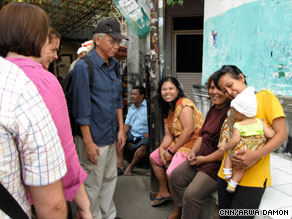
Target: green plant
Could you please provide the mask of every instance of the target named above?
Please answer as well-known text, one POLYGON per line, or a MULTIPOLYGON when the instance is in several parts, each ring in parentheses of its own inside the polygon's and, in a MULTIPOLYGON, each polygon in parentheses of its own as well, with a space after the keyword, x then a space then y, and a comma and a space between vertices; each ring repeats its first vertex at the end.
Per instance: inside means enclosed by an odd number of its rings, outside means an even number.
POLYGON ((184 0, 166 0, 166 4, 169 5, 174 6, 176 4, 180 4, 178 5, 182 6, 184 2, 184 0))

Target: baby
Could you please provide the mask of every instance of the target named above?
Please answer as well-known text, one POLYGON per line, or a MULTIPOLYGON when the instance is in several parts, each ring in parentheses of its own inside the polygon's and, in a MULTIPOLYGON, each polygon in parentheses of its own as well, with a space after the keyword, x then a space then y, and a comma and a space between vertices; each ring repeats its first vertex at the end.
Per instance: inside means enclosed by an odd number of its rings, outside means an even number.
POLYGON ((256 150, 262 148, 266 142, 266 138, 272 138, 275 133, 273 129, 268 127, 265 122, 255 117, 257 113, 257 100, 254 91, 254 87, 247 87, 244 91, 236 96, 231 102, 231 113, 233 113, 234 118, 236 122, 233 127, 231 139, 227 143, 223 142, 219 143, 218 146, 219 150, 222 151, 228 150, 228 156, 227 156, 224 164, 223 173, 226 180, 229 180, 226 190, 231 193, 235 192, 237 186, 244 174, 245 170, 237 167, 232 177, 233 164, 231 158, 237 151, 245 149, 252 150, 256 150))

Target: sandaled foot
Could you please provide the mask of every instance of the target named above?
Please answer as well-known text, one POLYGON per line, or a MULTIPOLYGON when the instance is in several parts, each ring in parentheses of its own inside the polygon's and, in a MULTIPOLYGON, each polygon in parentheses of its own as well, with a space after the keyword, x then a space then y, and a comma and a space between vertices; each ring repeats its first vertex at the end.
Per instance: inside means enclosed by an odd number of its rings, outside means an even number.
POLYGON ((157 207, 162 205, 170 201, 171 200, 173 199, 169 196, 167 197, 157 197, 151 202, 151 206, 153 207, 157 207))

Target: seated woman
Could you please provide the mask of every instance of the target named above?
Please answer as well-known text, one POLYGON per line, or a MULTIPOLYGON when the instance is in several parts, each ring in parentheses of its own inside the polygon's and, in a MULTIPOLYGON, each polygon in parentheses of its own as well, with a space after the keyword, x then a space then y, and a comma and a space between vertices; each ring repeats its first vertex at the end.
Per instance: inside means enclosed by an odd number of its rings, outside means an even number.
POLYGON ((204 119, 200 111, 196 107, 194 103, 189 99, 185 97, 179 83, 175 77, 166 77, 160 81, 158 89, 158 100, 160 105, 162 116, 164 120, 164 130, 165 134, 159 148, 152 152, 150 156, 150 162, 159 184, 159 190, 156 197, 151 204, 153 207, 158 206, 170 200, 170 193, 168 189, 168 182, 171 172, 180 164, 187 159, 189 153, 198 136, 199 131, 202 126, 204 119), (166 166, 167 168, 165 173, 166 166))
POLYGON ((211 75, 207 82, 207 86, 209 95, 213 104, 206 116, 206 119, 200 131, 199 136, 192 148, 191 152, 188 156, 188 159, 175 169, 172 173, 170 182, 171 184, 172 194, 175 204, 174 212, 168 218, 173 218, 194 219, 199 218, 202 205, 205 197, 217 189, 217 175, 223 155, 223 153, 217 150, 217 146, 220 134, 220 130, 229 109, 229 101, 225 95, 217 88, 215 86, 213 80, 213 75, 211 75))
MULTIPOLYGON (((218 201, 219 209, 258 209, 259 206, 266 187, 271 185, 270 162, 270 153, 279 147, 287 138, 287 133, 285 115, 282 107, 277 97, 270 90, 262 90, 256 93, 257 103, 257 111, 256 118, 263 119, 267 125, 272 127, 276 134, 261 148, 255 151, 249 150, 241 150, 232 156, 232 163, 238 168, 242 168, 246 169, 244 174, 237 187, 234 193, 226 192, 227 182, 224 178, 223 169, 227 154, 226 151, 218 174, 218 201)), ((245 77, 239 68, 233 65, 224 66, 215 73, 213 79, 216 86, 232 100, 247 87, 245 77)), ((234 123, 233 114, 230 114, 222 126, 220 142, 228 142, 232 135, 232 128, 234 123)), ((244 218, 254 218, 252 216, 244 218)), ((233 174, 235 170, 233 167, 233 174)))

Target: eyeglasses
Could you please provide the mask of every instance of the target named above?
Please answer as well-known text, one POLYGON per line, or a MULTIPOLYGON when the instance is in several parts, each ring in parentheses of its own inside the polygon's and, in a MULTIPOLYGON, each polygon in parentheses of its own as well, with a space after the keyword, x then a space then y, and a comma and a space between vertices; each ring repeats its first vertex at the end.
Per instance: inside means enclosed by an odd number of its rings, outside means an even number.
POLYGON ((112 46, 116 45, 114 44, 120 45, 121 41, 120 39, 106 39, 107 42, 112 46))

